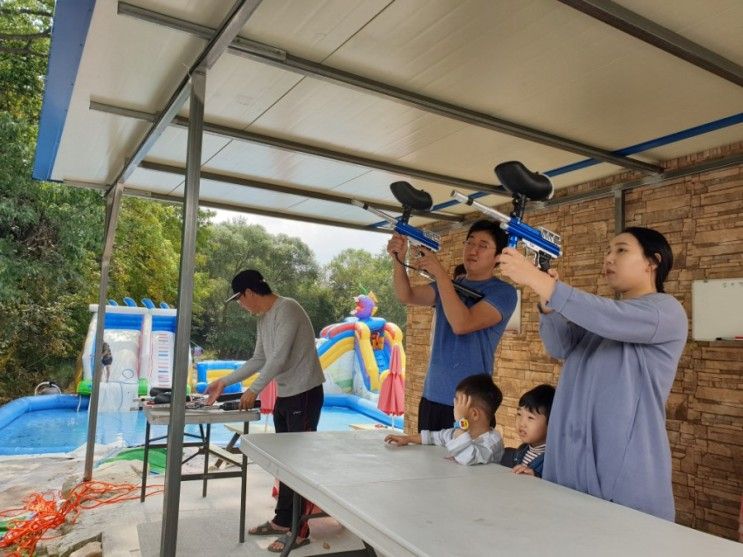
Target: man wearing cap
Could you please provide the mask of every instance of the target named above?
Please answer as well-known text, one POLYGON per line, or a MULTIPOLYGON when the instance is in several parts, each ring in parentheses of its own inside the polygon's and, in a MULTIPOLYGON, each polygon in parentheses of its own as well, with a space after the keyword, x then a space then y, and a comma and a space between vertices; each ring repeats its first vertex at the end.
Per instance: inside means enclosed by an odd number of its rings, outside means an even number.
MULTIPOLYGON (((324 398, 323 388, 324 376, 316 351, 314 330, 307 314, 297 301, 275 294, 257 270, 243 270, 232 279, 232 295, 226 302, 236 300, 242 308, 258 317, 257 336, 253 357, 232 373, 207 385, 208 404, 212 404, 228 385, 242 381, 260 371, 260 375, 243 394, 240 401, 240 408, 252 408, 258 395, 273 378, 277 384, 277 397, 273 413, 276 433, 291 432, 316 431, 324 398)), ((293 491, 281 483, 273 519, 249 530, 250 535, 282 535, 268 549, 280 553, 289 540, 288 534, 292 521, 293 491)), ((309 529, 305 521, 294 546, 308 544, 309 529)))

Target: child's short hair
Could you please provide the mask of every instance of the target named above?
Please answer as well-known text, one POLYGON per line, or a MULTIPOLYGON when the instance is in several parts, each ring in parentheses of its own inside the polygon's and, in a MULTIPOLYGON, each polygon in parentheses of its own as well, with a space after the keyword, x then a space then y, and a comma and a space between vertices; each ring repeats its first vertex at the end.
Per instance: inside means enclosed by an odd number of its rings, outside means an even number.
POLYGON ((535 412, 544 415, 548 423, 555 392, 555 388, 548 384, 542 384, 522 394, 517 406, 525 408, 531 412, 535 412))
POLYGON ((490 427, 496 427, 496 422, 495 414, 503 399, 503 395, 501 391, 493 381, 490 376, 483 374, 478 374, 467 377, 461 381, 456 388, 456 392, 469 396, 490 416, 490 427))

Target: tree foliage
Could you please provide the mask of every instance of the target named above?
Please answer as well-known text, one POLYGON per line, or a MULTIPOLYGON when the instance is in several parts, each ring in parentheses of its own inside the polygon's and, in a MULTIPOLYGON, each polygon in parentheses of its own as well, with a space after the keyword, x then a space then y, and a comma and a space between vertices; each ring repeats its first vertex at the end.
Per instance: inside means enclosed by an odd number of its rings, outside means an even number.
POLYGON ((38 381, 46 377, 59 378, 60 369, 66 368, 68 374, 74 365, 87 315, 86 303, 93 286, 89 278, 95 267, 95 253, 100 240, 98 230, 102 222, 101 201, 95 193, 48 184, 35 183, 30 179, 38 117, 40 111, 51 24, 52 1, 0 1, 0 146, 0 302, 0 398, 24 394, 38 381))
MULTIPOLYGON (((30 179, 46 69, 54 4, 53 0, 0 0, 0 402, 30 393, 39 381, 50 378, 61 384, 69 384, 82 347, 90 317, 87 305, 97 302, 105 207, 100 193, 30 179)), ((219 358, 248 358, 254 351, 256 320, 234 304, 226 305, 223 300, 231 294, 230 279, 243 268, 258 268, 277 293, 297 299, 308 312, 316 330, 349 316, 355 296, 373 289, 379 300, 380 315, 405 327, 405 308, 394 299, 391 283, 391 263, 384 252, 376 256, 362 250, 347 250, 322 269, 308 246, 298 238, 267 233, 261 226, 249 225, 243 220, 212 224, 213 213, 202 211, 199 215, 193 297, 193 339, 219 358)), ((177 304, 182 219, 181 206, 128 197, 123 200, 111 263, 109 298, 145 298, 177 304)))
POLYGON ((343 251, 321 270, 310 249, 298 238, 269 234, 261 226, 249 225, 239 219, 232 222, 212 225, 207 250, 200 269, 210 282, 205 299, 201 301, 202 311, 194 328, 193 340, 207 348, 210 354, 223 359, 245 359, 251 356, 255 344, 256 320, 236 304, 225 304, 224 300, 231 295, 230 280, 239 270, 250 268, 259 270, 277 294, 297 299, 307 311, 317 335, 324 326, 341 321, 350 314, 355 305, 353 299, 357 295, 374 291, 379 301, 379 316, 396 323, 404 329, 406 320, 405 307, 395 299, 391 281, 392 264, 385 252, 375 256, 364 250, 352 249, 343 251))
POLYGON ((347 249, 342 252, 329 263, 327 268, 328 282, 328 288, 332 292, 333 314, 337 321, 347 315, 353 307, 353 297, 368 291, 373 291, 378 299, 378 315, 405 329, 406 313, 405 306, 398 302, 395 296, 392 281, 392 262, 384 250, 375 256, 366 251, 358 249, 347 249))
MULTIPOLYGON (((299 300, 306 306, 305 301, 314 294, 314 286, 320 275, 320 270, 310 249, 301 240, 284 235, 270 236, 262 226, 250 225, 239 219, 232 222, 211 226, 204 258, 200 259, 199 271, 208 278, 208 284, 197 301, 202 310, 194 324, 194 340, 222 358, 248 358, 252 353, 255 342, 256 326, 255 319, 234 304, 225 304, 224 300, 232 293, 230 282, 233 276, 243 269, 258 269, 276 292, 299 300)), ((325 316, 309 314, 314 323, 325 316)))
POLYGON ((0 111, 14 115, 17 119, 29 122, 35 122, 40 111, 44 80, 46 71, 54 4, 53 0, 0 0, 0 84, 0 111))
POLYGON ((0 143, 5 147, 0 153, 0 371, 0 394, 11 396, 27 392, 30 383, 35 383, 49 375, 59 379, 56 373, 60 365, 73 366, 87 318, 87 303, 95 284, 91 279, 96 265, 95 254, 100 243, 100 229, 102 225, 102 203, 95 193, 50 184, 37 184, 30 179, 32 147, 28 124, 3 113, 0 117, 0 143))

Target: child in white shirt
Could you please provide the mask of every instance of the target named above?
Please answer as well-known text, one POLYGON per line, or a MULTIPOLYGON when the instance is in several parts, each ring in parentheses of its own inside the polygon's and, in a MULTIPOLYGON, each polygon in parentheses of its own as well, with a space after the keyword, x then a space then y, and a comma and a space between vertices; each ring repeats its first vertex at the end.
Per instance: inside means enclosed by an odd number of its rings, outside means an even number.
POLYGON ((422 430, 419 434, 407 435, 388 435, 384 442, 399 446, 414 444, 432 444, 446 447, 449 453, 449 457, 464 465, 484 464, 501 461, 504 450, 502 437, 495 429, 495 413, 503 398, 501 391, 489 376, 482 374, 466 377, 457 385, 454 403, 454 412, 455 422, 452 428, 439 431, 422 430))

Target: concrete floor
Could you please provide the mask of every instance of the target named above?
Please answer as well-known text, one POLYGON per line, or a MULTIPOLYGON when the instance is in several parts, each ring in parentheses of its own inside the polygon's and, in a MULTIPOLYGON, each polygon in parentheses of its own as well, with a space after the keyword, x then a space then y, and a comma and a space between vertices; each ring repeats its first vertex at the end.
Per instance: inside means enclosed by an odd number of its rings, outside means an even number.
MULTIPOLYGON (((276 536, 246 536, 245 543, 239 544, 240 478, 209 481, 207 498, 201 498, 201 482, 196 481, 184 482, 182 486, 177 551, 178 555, 221 555, 263 556, 272 555, 266 549, 276 536)), ((147 499, 144 505, 144 519, 137 524, 139 554, 133 552, 134 547, 128 548, 126 541, 132 538, 130 527, 126 534, 111 536, 110 548, 124 551, 119 555, 140 555, 144 557, 153 557, 159 554, 163 496, 158 495, 147 499)), ((331 518, 323 518, 310 521, 312 543, 294 551, 291 555, 302 556, 364 548, 361 541, 331 518)), ((247 486, 248 494, 246 516, 246 529, 272 518, 275 501, 270 495, 275 480, 255 464, 249 464, 247 486)), ((104 549, 107 539, 104 535, 104 549)))
MULTIPOLYGON (((272 555, 265 549, 275 538, 246 535, 245 543, 239 544, 240 477, 209 481, 207 498, 201 497, 201 481, 182 482, 177 553, 184 556, 224 555, 261 556, 272 555)), ((130 501, 83 510, 75 523, 67 527, 69 533, 41 543, 39 554, 61 555, 85 541, 100 535, 105 557, 150 557, 159 555, 163 494, 150 495, 144 502, 130 501)), ((59 490, 66 481, 74 486, 83 472, 83 463, 79 460, 56 456, 37 455, 32 457, 11 457, 0 460, 0 510, 20 507, 24 498, 33 491, 59 490)), ((321 518, 310 521, 312 543, 291 553, 298 557, 364 548, 362 542, 332 518, 321 518)), ((254 463, 248 466, 246 529, 272 518, 275 501, 271 496, 274 479, 254 463)), ((137 461, 120 461, 96 469, 93 480, 138 484, 142 463, 137 461)), ((198 471, 204 464, 199 456, 185 466, 184 471, 198 471)), ((163 484, 163 477, 151 475, 147 485, 163 484)))

